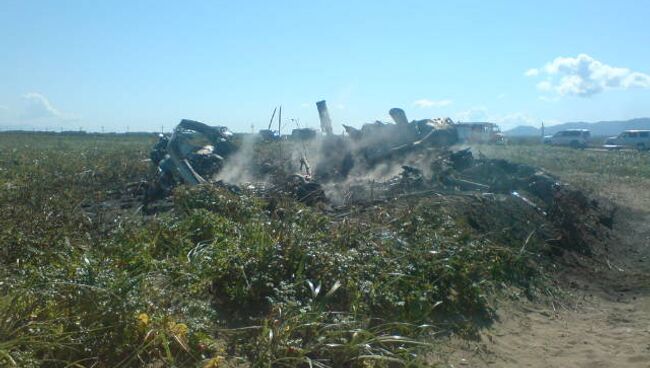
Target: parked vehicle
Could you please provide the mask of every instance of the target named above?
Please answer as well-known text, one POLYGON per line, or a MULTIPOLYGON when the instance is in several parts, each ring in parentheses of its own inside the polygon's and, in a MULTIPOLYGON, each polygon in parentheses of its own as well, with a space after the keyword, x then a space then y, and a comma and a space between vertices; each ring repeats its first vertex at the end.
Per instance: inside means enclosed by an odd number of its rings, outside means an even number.
POLYGON ((557 132, 553 135, 545 136, 544 139, 544 143, 547 144, 561 146, 569 146, 575 148, 584 148, 588 146, 591 135, 589 130, 585 129, 568 129, 557 132))
POLYGON ((614 148, 625 147, 632 147, 636 148, 640 150, 645 150, 650 148, 650 130, 626 130, 621 133, 617 136, 607 138, 605 142, 605 146, 610 146, 614 148))
POLYGON ((459 123, 455 124, 456 129, 459 141, 466 143, 482 143, 501 144, 505 144, 506 140, 504 135, 500 130, 497 124, 485 122, 478 122, 474 123, 459 123))

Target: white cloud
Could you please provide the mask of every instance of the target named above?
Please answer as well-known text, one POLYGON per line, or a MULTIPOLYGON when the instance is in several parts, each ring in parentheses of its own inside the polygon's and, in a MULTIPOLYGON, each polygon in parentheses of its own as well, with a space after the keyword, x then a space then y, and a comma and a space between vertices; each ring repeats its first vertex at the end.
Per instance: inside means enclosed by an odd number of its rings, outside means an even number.
POLYGON ((539 69, 535 68, 531 68, 525 72, 525 76, 531 77, 539 75, 539 69))
POLYGON ((46 97, 39 93, 31 92, 22 96, 25 102, 23 114, 23 119, 39 119, 62 118, 63 114, 58 109, 54 107, 46 97))
POLYGON ((560 96, 555 95, 553 96, 539 96, 538 99, 542 101, 547 102, 554 103, 559 101, 560 100, 560 96))
POLYGON ((550 81, 546 81, 546 80, 538 83, 536 86, 540 91, 551 91, 553 88, 553 86, 550 81))
POLYGON ((633 71, 627 68, 611 66, 597 60, 586 54, 580 54, 576 57, 559 57, 538 69, 530 69, 524 74, 529 77, 544 75, 546 79, 537 84, 537 88, 542 91, 553 91, 561 96, 571 96, 588 97, 606 90, 615 89, 650 88, 650 75, 644 73, 633 71))
POLYGON ((424 99, 420 99, 413 102, 413 105, 420 108, 440 107, 444 107, 452 104, 453 101, 452 101, 448 99, 436 100, 424 99))

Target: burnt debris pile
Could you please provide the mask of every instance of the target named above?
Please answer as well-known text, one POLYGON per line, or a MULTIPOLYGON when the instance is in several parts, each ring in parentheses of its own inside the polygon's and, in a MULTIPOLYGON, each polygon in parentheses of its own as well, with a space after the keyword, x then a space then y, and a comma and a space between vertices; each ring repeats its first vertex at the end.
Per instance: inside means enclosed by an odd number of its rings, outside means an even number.
MULTIPOLYGON (((167 197, 177 185, 220 185, 237 194, 247 194, 266 199, 282 196, 314 206, 319 206, 327 213, 345 213, 349 208, 373 206, 378 203, 385 205, 423 196, 438 198, 479 232, 492 233, 519 238, 524 242, 534 233, 549 244, 589 254, 592 243, 607 237, 614 210, 610 204, 592 198, 541 169, 504 160, 487 159, 480 154, 476 157, 471 148, 459 148, 467 132, 448 118, 408 121, 403 110, 395 108, 389 111, 394 123, 376 122, 364 125, 359 129, 345 125, 346 135, 334 135, 324 101, 318 103, 324 135, 298 134, 271 140, 264 136, 234 134, 224 127, 214 127, 190 120, 182 120, 171 136, 162 136, 151 152, 151 160, 157 167, 158 177, 146 190, 145 205, 167 197)), ((488 137, 487 142, 494 142, 494 137, 488 137)))

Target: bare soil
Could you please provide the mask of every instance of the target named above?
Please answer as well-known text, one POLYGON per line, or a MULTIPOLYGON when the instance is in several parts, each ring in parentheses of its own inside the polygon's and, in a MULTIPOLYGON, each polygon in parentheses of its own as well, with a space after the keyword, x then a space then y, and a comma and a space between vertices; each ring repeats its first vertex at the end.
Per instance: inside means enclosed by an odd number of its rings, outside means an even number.
POLYGON ((613 236, 605 249, 598 249, 592 257, 574 255, 563 261, 556 276, 560 286, 568 292, 568 297, 546 303, 517 301, 498 306, 498 322, 481 332, 477 340, 473 341, 451 338, 431 360, 432 364, 447 367, 650 367, 650 194, 647 190, 647 183, 634 183, 610 179, 598 188, 599 194, 615 202, 619 208, 615 217, 613 236))

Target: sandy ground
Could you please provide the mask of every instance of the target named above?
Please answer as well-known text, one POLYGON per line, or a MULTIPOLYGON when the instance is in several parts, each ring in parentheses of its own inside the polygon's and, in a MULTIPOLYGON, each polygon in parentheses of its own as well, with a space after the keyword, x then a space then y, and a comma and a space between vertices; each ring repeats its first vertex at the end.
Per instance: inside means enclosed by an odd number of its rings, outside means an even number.
POLYGON ((613 367, 650 367, 650 297, 646 296, 633 298, 616 302, 605 300, 598 296, 585 298, 575 310, 536 309, 531 306, 518 306, 501 313, 501 321, 488 330, 481 333, 480 341, 465 342, 461 341, 452 342, 450 355, 440 362, 442 366, 451 367, 613 367))
POLYGON ((546 304, 538 304, 519 301, 500 306, 498 322, 481 332, 477 341, 451 339, 433 361, 441 367, 452 367, 650 367, 650 196, 647 186, 620 182, 604 186, 600 194, 605 195, 616 202, 621 208, 615 219, 614 236, 605 254, 598 255, 596 264, 583 263, 573 272, 560 276, 570 296, 563 301, 546 304))

